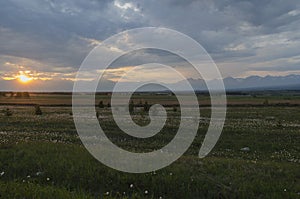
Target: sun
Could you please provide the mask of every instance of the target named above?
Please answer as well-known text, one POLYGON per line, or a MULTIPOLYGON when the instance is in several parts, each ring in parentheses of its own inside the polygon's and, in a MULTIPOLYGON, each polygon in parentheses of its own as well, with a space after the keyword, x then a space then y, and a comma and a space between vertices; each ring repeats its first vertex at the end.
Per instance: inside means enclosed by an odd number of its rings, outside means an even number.
POLYGON ((26 75, 22 74, 18 76, 18 80, 23 83, 27 83, 31 81, 32 79, 32 78, 26 75))

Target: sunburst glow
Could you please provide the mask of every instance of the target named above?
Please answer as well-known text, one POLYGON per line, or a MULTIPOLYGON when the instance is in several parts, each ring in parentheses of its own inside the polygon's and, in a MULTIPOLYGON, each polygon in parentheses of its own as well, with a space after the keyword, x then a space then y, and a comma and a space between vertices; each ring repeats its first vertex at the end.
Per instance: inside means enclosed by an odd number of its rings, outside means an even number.
POLYGON ((31 81, 32 79, 32 78, 24 74, 22 74, 18 76, 19 81, 23 83, 27 83, 31 81))

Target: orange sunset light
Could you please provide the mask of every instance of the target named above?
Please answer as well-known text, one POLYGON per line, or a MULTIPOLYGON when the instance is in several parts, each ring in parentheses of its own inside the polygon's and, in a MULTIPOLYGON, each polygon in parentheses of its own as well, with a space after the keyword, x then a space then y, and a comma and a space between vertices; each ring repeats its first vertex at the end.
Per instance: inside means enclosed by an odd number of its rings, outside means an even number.
POLYGON ((27 75, 28 74, 19 73, 21 74, 17 77, 20 82, 22 83, 26 83, 30 82, 33 78, 27 75))

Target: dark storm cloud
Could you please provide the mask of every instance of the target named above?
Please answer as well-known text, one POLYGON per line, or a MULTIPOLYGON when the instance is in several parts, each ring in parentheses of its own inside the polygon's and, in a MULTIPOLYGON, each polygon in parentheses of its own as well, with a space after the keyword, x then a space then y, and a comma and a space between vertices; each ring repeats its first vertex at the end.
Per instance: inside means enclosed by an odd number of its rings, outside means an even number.
MULTIPOLYGON (((1 63, 6 63, 5 57, 10 57, 10 63, 15 58, 16 65, 19 59, 28 59, 38 63, 27 66, 34 70, 49 72, 53 71, 68 72, 75 72, 89 51, 98 43, 111 35, 127 29, 148 26, 160 26, 175 29, 188 35, 202 44, 215 60, 224 74, 233 76, 240 75, 248 70, 253 70, 253 64, 257 70, 267 69, 271 72, 278 70, 282 71, 284 67, 295 70, 300 69, 300 61, 296 58, 300 53, 300 4, 298 0, 267 0, 263 1, 255 0, 208 0, 202 1, 190 0, 186 1, 176 0, 165 0, 161 1, 145 0, 124 1, 120 0, 111 1, 105 0, 30 0, 24 1, 20 0, 0 1, 0 53, 1 63), (266 61, 270 61, 269 66, 262 66, 266 61), (228 62, 231 67, 226 67, 228 62)), ((159 53, 149 53, 150 60, 156 56, 166 56, 159 53)), ((129 65, 132 58, 128 59, 122 64, 129 65)), ((5 67, 0 64, 0 71, 5 72, 5 67)), ((137 53, 137 57, 142 55, 137 53)), ((144 52, 143 56, 148 53, 144 52)))
POLYGON ((175 28, 190 35, 205 45, 209 52, 218 52, 222 51, 223 47, 233 42, 238 41, 247 40, 249 36, 254 36, 264 34, 280 33, 289 30, 300 29, 294 25, 299 24, 300 15, 293 15, 293 10, 300 9, 299 1, 295 0, 281 1, 242 1, 230 0, 226 1, 220 0, 218 1, 188 1, 188 3, 184 4, 185 1, 161 1, 155 4, 151 1, 145 1, 147 9, 145 9, 145 15, 147 15, 151 18, 153 23, 159 23, 164 26, 175 28), (162 9, 157 9, 158 7, 162 9))
POLYGON ((2 1, 0 7, 0 42, 1 46, 0 53, 2 54, 23 57, 42 61, 53 65, 78 67, 86 55, 93 47, 85 38, 91 38, 101 40, 121 30, 138 26, 139 22, 123 21, 122 16, 117 16, 111 8, 111 1, 40 1, 28 0, 30 1, 2 1))

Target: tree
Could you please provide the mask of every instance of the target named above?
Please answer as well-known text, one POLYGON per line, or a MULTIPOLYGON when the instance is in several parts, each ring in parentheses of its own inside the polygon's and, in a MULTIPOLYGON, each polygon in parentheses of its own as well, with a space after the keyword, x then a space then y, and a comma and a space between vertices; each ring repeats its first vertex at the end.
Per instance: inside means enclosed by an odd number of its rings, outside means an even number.
POLYGON ((24 92, 23 91, 22 96, 26 98, 30 98, 30 96, 29 92, 24 92))
POLYGON ((21 98, 23 96, 22 92, 17 92, 16 94, 16 98, 21 98))
POLYGON ((29 92, 17 92, 15 96, 17 98, 29 98, 30 96, 29 92))

